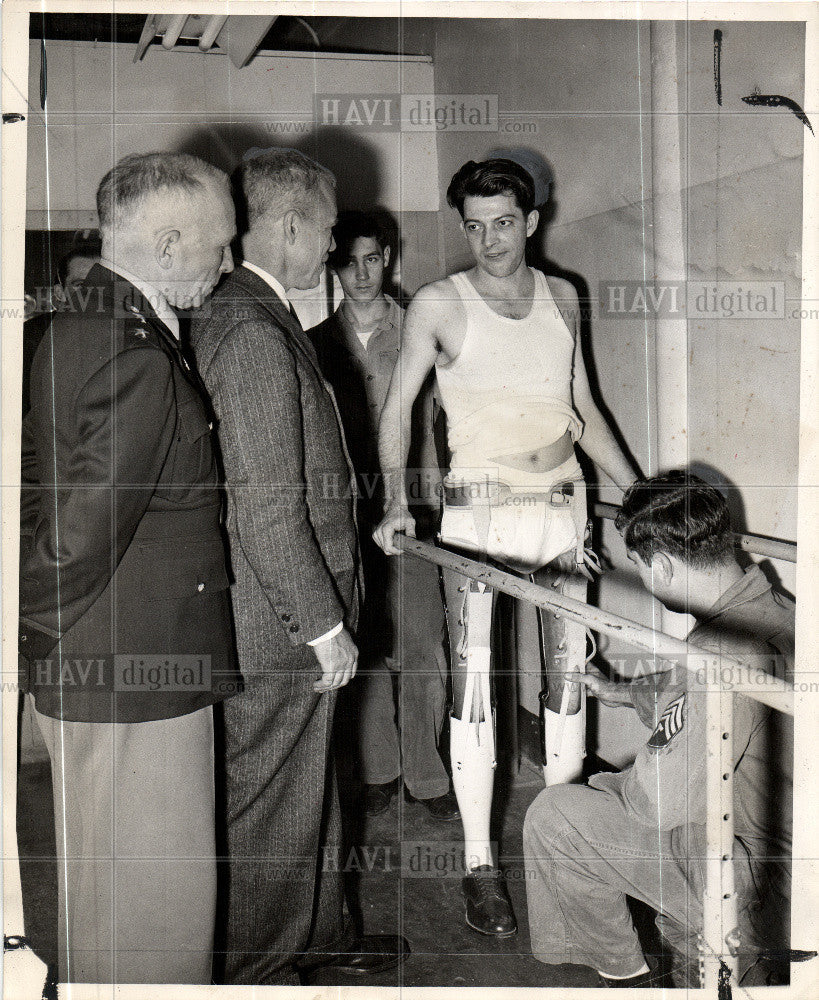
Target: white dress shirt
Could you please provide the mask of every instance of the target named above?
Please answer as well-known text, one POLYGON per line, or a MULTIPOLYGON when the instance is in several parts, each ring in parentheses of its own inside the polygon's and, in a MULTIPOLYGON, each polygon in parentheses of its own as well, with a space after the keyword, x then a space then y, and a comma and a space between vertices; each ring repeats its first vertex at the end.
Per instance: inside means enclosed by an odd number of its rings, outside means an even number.
POLYGON ((264 280, 289 309, 293 308, 286 291, 280 281, 274 276, 260 267, 248 261, 244 261, 242 265, 264 280))

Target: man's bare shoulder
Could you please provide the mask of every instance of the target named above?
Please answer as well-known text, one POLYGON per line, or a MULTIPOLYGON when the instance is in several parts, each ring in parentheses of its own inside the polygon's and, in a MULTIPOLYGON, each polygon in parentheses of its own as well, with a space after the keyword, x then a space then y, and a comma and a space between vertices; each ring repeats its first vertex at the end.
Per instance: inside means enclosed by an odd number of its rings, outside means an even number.
POLYGON ((578 301, 578 295, 574 286, 566 279, 553 275, 543 274, 546 280, 553 297, 558 306, 564 305, 576 305, 578 301))
POLYGON ((454 283, 447 277, 421 286, 415 294, 409 307, 410 314, 415 313, 417 317, 423 316, 434 321, 436 326, 453 322, 462 314, 462 302, 454 283))
POLYGON ((451 276, 446 276, 421 286, 417 294, 423 293, 428 296, 432 296, 449 300, 459 300, 460 297, 455 284, 451 276))

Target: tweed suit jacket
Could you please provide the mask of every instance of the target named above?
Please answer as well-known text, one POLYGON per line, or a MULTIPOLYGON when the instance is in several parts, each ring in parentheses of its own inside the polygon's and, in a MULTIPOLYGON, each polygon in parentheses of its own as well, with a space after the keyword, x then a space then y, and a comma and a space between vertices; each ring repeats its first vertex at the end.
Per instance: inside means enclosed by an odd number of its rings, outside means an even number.
POLYGON ((342 620, 354 628, 357 608, 358 553, 353 506, 355 484, 333 393, 321 374, 313 347, 299 323, 264 280, 243 266, 228 276, 212 298, 208 316, 196 317, 190 335, 199 371, 211 397, 227 490, 227 522, 234 578, 233 601, 241 672, 276 670, 294 648, 323 635, 342 620))
POLYGON ((23 423, 19 640, 26 685, 42 714, 71 721, 137 722, 181 716, 219 700, 237 690, 225 547, 220 522, 222 500, 202 384, 186 365, 176 339, 133 285, 98 264, 83 282, 84 309, 56 314, 34 357, 31 374, 31 409, 23 423))

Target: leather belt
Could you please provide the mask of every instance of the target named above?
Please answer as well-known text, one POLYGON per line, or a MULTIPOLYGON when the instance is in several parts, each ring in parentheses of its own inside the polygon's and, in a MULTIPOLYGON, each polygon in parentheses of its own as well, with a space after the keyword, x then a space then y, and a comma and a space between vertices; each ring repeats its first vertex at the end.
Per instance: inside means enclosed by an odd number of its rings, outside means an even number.
POLYGON ((455 507, 470 507, 474 504, 485 505, 497 500, 501 495, 506 496, 511 495, 511 489, 505 484, 494 482, 474 482, 459 484, 449 484, 445 482, 443 487, 444 493, 444 502, 446 506, 455 507))
MULTIPOLYGON (((511 496, 513 491, 509 486, 501 482, 473 482, 449 484, 443 483, 445 505, 453 507, 469 507, 476 503, 490 503, 502 496, 511 496)), ((541 450, 539 456, 541 461, 547 460, 549 469, 542 470, 542 474, 546 475, 570 459, 574 454, 574 444, 568 429, 558 440, 541 450)), ((571 481, 557 484, 549 491, 551 506, 563 506, 569 504, 569 499, 556 499, 555 494, 560 492, 565 498, 572 497, 574 490, 571 481)))
MULTIPOLYGON (((514 491, 505 483, 474 483, 444 485, 444 505, 450 507, 459 507, 486 506, 496 504, 500 499, 514 496, 514 491)), ((551 507, 560 508, 570 506, 575 495, 575 481, 568 480, 554 484, 549 490, 537 491, 538 495, 542 494, 544 502, 548 502, 551 507)), ((534 491, 525 491, 523 495, 532 496, 534 491)))

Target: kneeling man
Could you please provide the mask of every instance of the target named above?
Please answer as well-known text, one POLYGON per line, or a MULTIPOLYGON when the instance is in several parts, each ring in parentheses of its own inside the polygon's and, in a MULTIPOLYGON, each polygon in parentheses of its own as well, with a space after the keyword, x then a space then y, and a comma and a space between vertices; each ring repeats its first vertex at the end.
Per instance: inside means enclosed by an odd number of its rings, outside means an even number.
MULTIPOLYGON (((657 925, 675 955, 696 961, 696 936, 702 925, 702 899, 705 873, 706 775, 704 688, 681 666, 628 683, 612 683, 597 671, 572 676, 607 705, 633 707, 651 733, 632 766, 619 773, 593 775, 587 786, 565 785, 546 788, 530 806, 523 829, 533 956, 547 964, 574 963, 593 967, 607 986, 636 986, 657 983, 657 974, 648 967, 629 913, 626 896, 640 899, 658 911, 657 925)), ((635 483, 626 493, 617 524, 643 583, 670 610, 693 614, 698 624, 688 637, 695 646, 740 660, 749 659, 780 675, 793 669, 794 602, 773 591, 757 566, 744 571, 734 558, 729 513, 722 494, 693 475, 675 472, 635 483)), ((786 925, 792 794, 792 720, 748 697, 734 698, 734 750, 735 874, 741 937, 740 955, 788 945, 786 925)))

